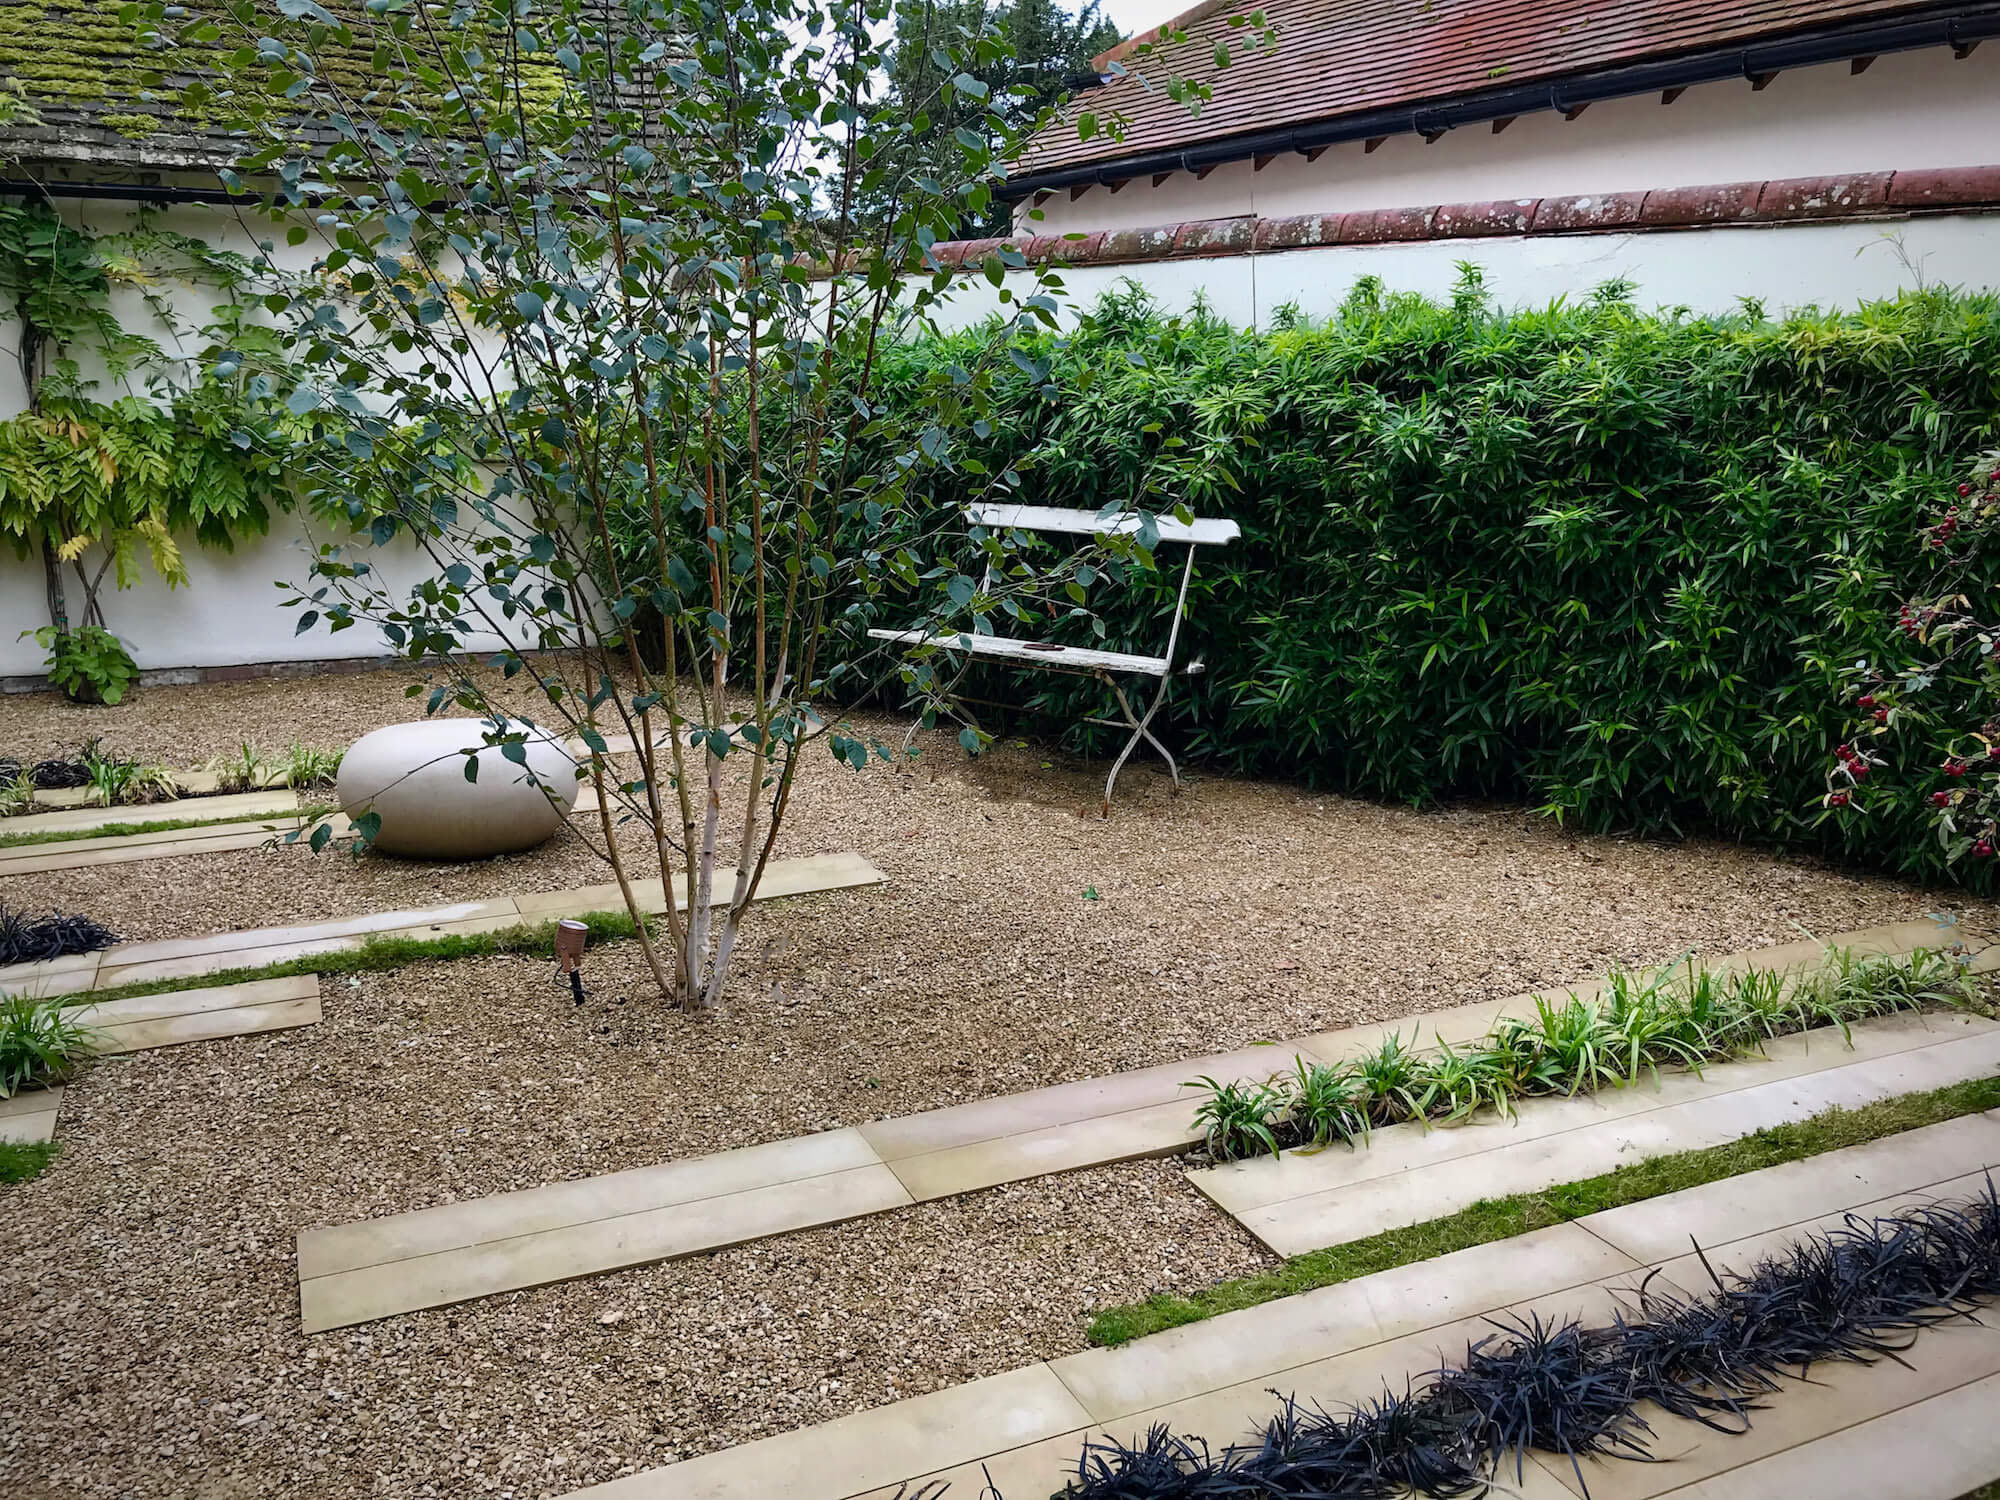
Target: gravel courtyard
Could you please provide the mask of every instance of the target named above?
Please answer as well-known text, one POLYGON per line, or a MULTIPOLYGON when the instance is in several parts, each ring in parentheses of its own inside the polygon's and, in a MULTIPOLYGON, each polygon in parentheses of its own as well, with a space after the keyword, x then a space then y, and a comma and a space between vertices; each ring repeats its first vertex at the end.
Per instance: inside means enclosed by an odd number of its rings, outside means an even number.
MULTIPOLYGON (((725 1011, 695 1020, 662 1006, 629 944, 589 956, 590 1003, 577 1011, 545 960, 502 956, 328 981, 321 1025, 104 1061, 71 1089, 51 1170, 0 1193, 0 1335, 10 1374, 0 1478, 13 1497, 543 1496, 1073 1350, 1092 1307, 1242 1273, 1267 1257, 1160 1161, 1042 1179, 724 1252, 306 1338, 299 1333, 293 1249, 298 1230, 605 1172, 1590 977, 1612 965, 1729 951, 1956 909, 1990 921, 1995 908, 1728 845, 1582 838, 1508 807, 1415 812, 1266 784, 1197 776, 1179 799, 1150 767, 1126 776, 1111 820, 1096 819, 1097 770, 1016 742, 971 763, 936 735, 915 772, 846 769, 815 753, 778 855, 856 850, 889 876, 886 885, 774 903, 753 913, 725 1011)), ((0 903, 85 912, 131 937, 171 936, 594 883, 610 876, 582 840, 567 835, 530 854, 458 867, 269 849, 0 879, 0 903)), ((101 734, 107 746, 186 766, 253 742, 336 744, 422 709, 400 671, 351 677, 144 690, 118 709, 79 710, 45 695, 0 700, 0 755, 49 755, 101 734)), ((903 726, 881 717, 864 726, 895 744, 903 726)))

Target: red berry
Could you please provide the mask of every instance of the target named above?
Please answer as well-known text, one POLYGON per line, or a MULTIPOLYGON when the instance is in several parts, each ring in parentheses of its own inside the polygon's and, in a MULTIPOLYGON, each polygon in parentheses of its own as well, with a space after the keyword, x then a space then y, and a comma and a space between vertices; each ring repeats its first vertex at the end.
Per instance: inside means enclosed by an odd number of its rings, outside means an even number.
POLYGON ((1951 759, 1946 762, 1942 768, 1947 776, 1960 777, 1965 775, 1968 768, 1966 761, 1955 759, 1951 759))
POLYGON ((1871 694, 1865 694, 1857 699, 1857 706, 1865 710, 1871 709, 1876 705, 1876 698, 1871 694))
POLYGON ((1972 852, 1977 856, 1983 858, 1992 856, 1994 851, 1992 843, 1986 839, 1982 838, 1974 843, 1972 852))
POLYGON ((1867 762, 1858 758, 1848 765, 1849 774, 1856 780, 1864 779, 1869 773, 1870 768, 1867 762))
POLYGON ((1879 724, 1886 724, 1889 716, 1887 709, 1877 709, 1873 715, 1874 721, 1879 724))
POLYGON ((1961 483, 1957 488, 1957 494, 1961 497, 1968 497, 1972 492, 1972 485, 1969 483, 1961 483))
POLYGON ((1950 806, 1951 796, 1949 792, 1943 790, 1932 793, 1930 799, 1933 804, 1939 807, 1950 806))
POLYGON ((1990 747, 1987 753, 1989 759, 1996 760, 2000 760, 2000 743, 1990 747))
POLYGON ((1833 807, 1844 807, 1848 805, 1850 800, 1850 795, 1845 789, 1829 793, 1828 804, 1833 807))
MULTIPOLYGON (((1853 758, 1854 752, 1849 744, 1843 743, 1836 747, 1836 758, 1843 762, 1853 758)), ((2000 746, 1995 746, 1993 752, 1996 758, 2000 758, 2000 746)))

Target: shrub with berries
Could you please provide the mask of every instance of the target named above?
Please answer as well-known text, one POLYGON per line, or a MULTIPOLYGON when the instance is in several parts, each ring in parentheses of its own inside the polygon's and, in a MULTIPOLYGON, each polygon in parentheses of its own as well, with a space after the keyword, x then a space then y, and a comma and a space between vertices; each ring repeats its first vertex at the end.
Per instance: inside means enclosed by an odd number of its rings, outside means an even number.
MULTIPOLYGON (((2000 560, 2000 449, 1980 456, 1970 477, 1952 487, 1956 503, 1945 502, 1925 521, 1916 538, 1931 569, 1922 594, 1903 603, 1896 620, 1905 655, 1896 662, 1862 659, 1848 672, 1856 721, 1833 753, 1823 805, 1858 817, 1872 810, 1859 793, 1873 773, 1895 766, 1899 781, 1918 780, 1946 863, 1990 860, 2000 842, 2000 594, 1993 585, 1995 563, 2000 560), (1913 739, 1943 751, 1925 769, 1908 754, 1896 756, 1897 742, 1913 739)), ((1904 789, 1884 785, 1879 792, 1891 805, 1904 789)))

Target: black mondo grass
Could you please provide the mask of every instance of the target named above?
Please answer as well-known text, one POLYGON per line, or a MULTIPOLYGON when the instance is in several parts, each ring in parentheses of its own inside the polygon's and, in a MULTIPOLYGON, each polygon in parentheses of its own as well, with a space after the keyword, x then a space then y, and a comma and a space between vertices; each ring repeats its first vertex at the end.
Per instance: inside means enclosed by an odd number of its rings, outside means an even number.
POLYGON ((1458 1500, 1520 1483, 1530 1450, 1565 1459, 1588 1496, 1584 1459, 1654 1460, 1655 1430, 1638 1412, 1640 1402, 1702 1425, 1721 1441, 1749 1430, 1757 1414, 1785 1398, 1785 1380, 1812 1380, 1815 1365, 1897 1360, 1929 1326, 1978 1316, 1983 1304, 2000 1294, 2000 1193, 1989 1175, 1980 1194, 1961 1202, 1921 1205, 1881 1219, 1851 1216, 1836 1227, 1809 1233, 1738 1275, 1709 1270, 1713 1290, 1692 1300, 1645 1280, 1608 1326, 1587 1327, 1577 1319, 1500 1321, 1456 1363, 1351 1407, 1330 1410, 1275 1391, 1280 1407, 1255 1437, 1220 1449, 1159 1424, 1129 1443, 1112 1438, 1089 1441, 1058 1500, 1381 1500, 1407 1494, 1458 1500))
POLYGON ((117 934, 88 917, 56 913, 37 918, 0 903, 0 965, 40 961, 103 949, 118 941, 117 934))
POLYGON ((1581 1456, 1649 1457, 1644 1442, 1652 1430, 1637 1416, 1616 1328, 1590 1330, 1575 1319, 1547 1326, 1537 1317, 1501 1326, 1503 1330, 1470 1346, 1460 1366, 1437 1373, 1434 1391, 1445 1404, 1457 1410, 1497 1470, 1511 1453, 1516 1480, 1521 1477, 1530 1448, 1554 1453, 1569 1459, 1582 1483, 1581 1456))

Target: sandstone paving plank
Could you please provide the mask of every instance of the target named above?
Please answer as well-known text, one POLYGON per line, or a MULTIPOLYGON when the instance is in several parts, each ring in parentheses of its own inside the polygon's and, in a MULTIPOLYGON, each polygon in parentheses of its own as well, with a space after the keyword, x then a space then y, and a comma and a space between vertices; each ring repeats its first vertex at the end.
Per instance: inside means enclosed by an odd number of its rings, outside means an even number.
POLYGON ((311 998, 196 1012, 184 1015, 96 1028, 92 1049, 101 1054, 127 1053, 216 1039, 317 1025, 322 1018, 319 996, 315 993, 311 998))
POLYGON ((927 1201, 1042 1175, 1181 1151, 1199 1141, 1200 1131, 1192 1124, 1192 1107, 1186 1100, 1177 1100, 1167 1104, 1069 1123, 1045 1129, 893 1161, 888 1165, 917 1201, 927 1201))
POLYGON ((1273 1370, 1302 1365, 1409 1335, 1529 1298, 1644 1269, 1573 1223, 1560 1225, 1285 1298, 1148 1336, 1119 1347, 1091 1349, 1049 1362, 1097 1423, 1266 1376, 1273 1370))
POLYGON ((58 1087, 23 1091, 0 1101, 0 1141, 18 1144, 38 1143, 53 1139, 64 1088, 58 1087))
POLYGON ((102 952, 91 952, 43 962, 12 965, 0 969, 0 994, 17 994, 35 998, 51 998, 86 991, 95 986, 102 964, 102 952))
POLYGON ((314 1333, 408 1312, 728 1247, 776 1234, 832 1224, 910 1204, 910 1198, 886 1167, 877 1165, 619 1216, 306 1279, 300 1286, 303 1332, 314 1333))
POLYGON ((120 944, 105 953, 106 968, 128 967, 140 963, 272 947, 349 936, 358 936, 430 924, 445 924, 491 916, 518 914, 514 897, 504 897, 428 908, 369 913, 317 923, 239 930, 193 937, 120 944))
MULTIPOLYGON (((109 825, 176 821, 188 819, 247 818, 296 813, 299 806, 297 796, 288 789, 216 796, 202 796, 137 806, 90 807, 81 805, 46 813, 27 814, 0 819, 0 834, 70 832, 109 825)), ((41 793, 41 800, 48 800, 50 793, 41 793)))
POLYGON ((1705 1292, 1712 1288, 1715 1276, 1749 1272, 1761 1260, 1780 1255, 1813 1232, 1839 1229, 1851 1217, 1865 1221, 1941 1203, 1963 1203, 1984 1195, 1988 1178, 1983 1170, 1838 1209, 1816 1217, 1722 1244, 1699 1243, 1699 1250, 1690 1246, 1686 1254, 1662 1262, 1660 1272, 1678 1284, 1692 1285, 1705 1292))
POLYGON ((887 1162, 1021 1134, 1087 1119, 1182 1101, 1191 1120, 1197 1096, 1184 1085, 1205 1074, 1226 1081, 1266 1077, 1290 1070, 1299 1054, 1294 1047, 1273 1044, 966 1103, 913 1115, 865 1122, 858 1128, 887 1162))
POLYGON ((1434 1126, 1414 1122, 1375 1132, 1366 1146, 1260 1157, 1190 1172, 1189 1181, 1234 1216, 1280 1202, 1593 1126, 1654 1110, 1797 1077, 1826 1068, 1899 1053, 1981 1031, 2000 1031, 2000 1023, 1968 1014, 1891 1016, 1845 1032, 1834 1026, 1776 1040, 1760 1055, 1709 1066, 1700 1071, 1669 1070, 1624 1087, 1571 1098, 1523 1099, 1512 1121, 1487 1111, 1462 1125, 1434 1126))
POLYGON ((1638 1262, 1655 1265, 1688 1254, 1691 1239, 1705 1246, 1721 1246, 1981 1171, 2000 1162, 2000 1124, 1991 1115, 1971 1115, 1594 1214, 1586 1221, 1591 1232, 1638 1262))
MULTIPOLYGON (((1561 1467, 1551 1471, 1580 1500, 1586 1489, 1591 1500, 1648 1500, 1750 1465, 2000 1374, 2000 1326, 1963 1321, 1937 1325, 1923 1331, 1896 1361, 1882 1360, 1867 1366, 1831 1363, 1814 1366, 1811 1381, 1784 1379, 1778 1392, 1762 1398, 1747 1433, 1723 1437, 1644 1404, 1638 1412, 1655 1429, 1650 1449, 1664 1461, 1648 1464, 1584 1461, 1581 1478, 1561 1467)), ((1818 1495, 1913 1494, 1907 1487, 1878 1492, 1844 1486, 1818 1495)), ((1816 1493, 1802 1490, 1800 1500, 1816 1493)))
POLYGON ((709 1155, 479 1198, 408 1213, 304 1231, 299 1235, 299 1275, 308 1279, 676 1204, 683 1204, 879 1164, 866 1143, 851 1127, 709 1155))
POLYGON ((97 974, 95 988, 112 989, 135 983, 202 977, 232 970, 260 968, 279 963, 363 949, 369 937, 356 935, 287 941, 271 946, 217 951, 119 964, 107 963, 97 974))
POLYGON ((1535 1190, 1604 1173, 1622 1164, 1674 1152, 1723 1144, 1772 1125, 1794 1122, 1831 1107, 1849 1107, 1984 1076, 2000 1066, 2000 1032, 1986 1031, 1920 1048, 1606 1122, 1545 1139, 1533 1140, 1285 1201, 1239 1215, 1240 1222, 1277 1254, 1293 1255, 1456 1212, 1481 1199, 1535 1190))
POLYGON ((228 825, 215 830, 185 830, 187 834, 204 833, 205 838, 176 838, 170 834, 132 836, 133 843, 123 839, 83 840, 39 846, 25 846, 0 853, 22 854, 33 850, 32 858, 0 859, 0 879, 72 869, 91 868, 154 859, 259 848, 268 840, 289 830, 290 824, 268 823, 245 830, 241 825, 228 825))
POLYGON ((1957 1500, 2000 1476, 2000 1374, 1957 1388, 1668 1492, 1668 1500, 1773 1500, 1776 1496, 1832 1500, 1843 1495, 1885 1500, 1957 1500))
POLYGON ((837 1500, 928 1468, 1007 1450, 1082 1429, 1089 1419, 1045 1365, 1037 1364, 807 1428, 615 1480, 578 1493, 580 1500, 837 1500))
POLYGON ((98 1003, 81 1003, 71 1010, 76 1021, 89 1026, 113 1026, 235 1008, 311 998, 320 995, 319 977, 308 974, 256 980, 234 984, 186 989, 98 1003))

